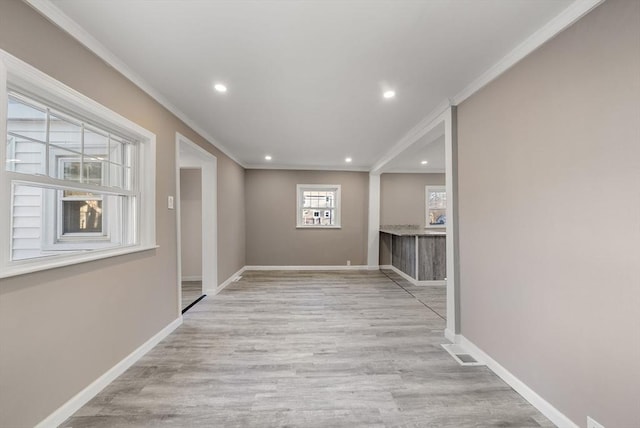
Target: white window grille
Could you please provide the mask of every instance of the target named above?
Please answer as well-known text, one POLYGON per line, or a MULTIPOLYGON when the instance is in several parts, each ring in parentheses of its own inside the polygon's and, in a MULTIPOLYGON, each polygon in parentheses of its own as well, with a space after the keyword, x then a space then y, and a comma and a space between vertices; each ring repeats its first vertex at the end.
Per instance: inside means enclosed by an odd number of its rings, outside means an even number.
POLYGON ((299 184, 297 187, 297 206, 296 210, 297 222, 297 227, 302 228, 337 228, 341 227, 340 203, 341 189, 341 185, 335 185, 299 184))
POLYGON ((2 180, 0 210, 0 227, 3 247, 0 277, 8 276, 155 247, 155 136, 137 125, 43 74, 5 52, 0 50, 0 112, 3 118, 0 130, 6 137, 6 148, 2 152, 5 168, 1 169, 2 180))

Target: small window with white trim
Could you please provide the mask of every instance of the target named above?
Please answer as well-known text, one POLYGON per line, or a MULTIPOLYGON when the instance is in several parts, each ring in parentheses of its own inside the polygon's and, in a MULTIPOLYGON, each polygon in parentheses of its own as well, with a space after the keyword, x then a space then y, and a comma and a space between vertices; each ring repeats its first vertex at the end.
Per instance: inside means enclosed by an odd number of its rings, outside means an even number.
POLYGON ((426 228, 442 228, 446 227, 446 223, 447 195, 445 186, 426 186, 425 198, 426 202, 426 228))
POLYGON ((155 244, 155 135, 5 53, 0 51, 2 81, 0 87, 2 121, 0 127, 6 138, 6 148, 1 152, 6 167, 1 169, 2 183, 0 190, 0 224, 2 239, 2 260, 0 277, 8 276, 152 248, 155 244))
POLYGON ((297 228, 337 228, 341 227, 340 218, 340 201, 341 185, 297 184, 297 228))

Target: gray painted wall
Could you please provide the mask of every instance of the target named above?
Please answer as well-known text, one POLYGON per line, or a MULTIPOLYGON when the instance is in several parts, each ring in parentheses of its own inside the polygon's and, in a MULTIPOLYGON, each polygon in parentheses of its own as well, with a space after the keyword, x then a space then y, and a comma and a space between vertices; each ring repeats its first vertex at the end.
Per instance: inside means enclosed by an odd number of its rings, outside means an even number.
POLYGON ((381 175, 380 184, 380 225, 403 224, 416 224, 423 228, 426 222, 425 189, 427 185, 445 185, 445 174, 429 173, 418 174, 410 173, 385 173, 381 175))
POLYGON ((248 265, 345 265, 348 259, 352 265, 366 265, 367 230, 368 224, 368 173, 358 172, 275 170, 246 170, 246 191, 247 241, 246 248, 248 265), (342 229, 296 229, 296 184, 340 184, 342 205, 341 214, 342 229))
POLYGON ((640 1, 609 0, 458 107, 460 280, 462 333, 581 427, 585 427, 588 414, 608 428, 640 427, 640 108, 640 1))
POLYGON ((218 161, 219 283, 244 265, 244 170, 204 140, 138 88, 65 33, 43 18, 22 1, 0 1, 0 47, 75 89, 155 133, 157 138, 157 207, 156 220, 158 249, 137 254, 117 257, 0 280, 0 419, 5 427, 23 427, 35 425, 178 317, 177 286, 176 221, 175 211, 166 208, 167 195, 175 195, 175 133, 179 132, 215 155, 218 161))
POLYGON ((197 277, 202 278, 202 187, 201 183, 202 177, 202 171, 199 169, 180 169, 181 236, 181 260, 182 278, 192 278, 197 277))

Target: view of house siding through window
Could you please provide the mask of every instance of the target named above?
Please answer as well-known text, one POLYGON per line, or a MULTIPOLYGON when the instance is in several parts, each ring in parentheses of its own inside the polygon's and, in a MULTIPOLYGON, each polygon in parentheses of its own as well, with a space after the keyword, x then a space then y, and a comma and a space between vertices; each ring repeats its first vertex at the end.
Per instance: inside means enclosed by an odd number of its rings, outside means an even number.
POLYGON ((59 111, 14 91, 8 98, 6 168, 12 175, 11 215, 12 219, 11 260, 35 258, 77 251, 94 250, 133 243, 135 239, 124 220, 135 212, 135 196, 131 194, 134 187, 132 169, 135 153, 135 144, 120 136, 71 115, 59 111))
POLYGON ((310 191, 306 190, 302 192, 303 199, 302 216, 304 226, 305 225, 314 225, 331 226, 335 225, 336 191, 331 190, 323 191, 310 191))
POLYGON ((447 195, 444 186, 427 186, 426 189, 427 213, 426 224, 428 226, 446 226, 446 215, 447 195))

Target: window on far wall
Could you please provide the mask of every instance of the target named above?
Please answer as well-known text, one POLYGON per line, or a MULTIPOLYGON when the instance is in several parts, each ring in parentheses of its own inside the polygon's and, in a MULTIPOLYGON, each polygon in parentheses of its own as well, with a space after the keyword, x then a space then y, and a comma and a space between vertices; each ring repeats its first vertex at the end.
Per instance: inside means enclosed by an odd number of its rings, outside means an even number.
POLYGON ((446 227, 446 216, 447 198, 445 186, 426 186, 426 227, 446 227))
POLYGON ((341 226, 340 219, 340 199, 341 185, 297 184, 297 228, 338 228, 341 226))
POLYGON ((0 51, 1 66, 8 66, 7 80, 0 82, 1 111, 4 117, 0 126, 7 140, 3 153, 5 168, 0 170, 3 184, 0 188, 0 223, 2 242, 0 277, 8 276, 146 249, 155 246, 155 221, 155 195, 155 138, 152 134, 94 102, 59 84, 46 76, 0 51), (22 79, 25 74, 30 80, 22 79))

